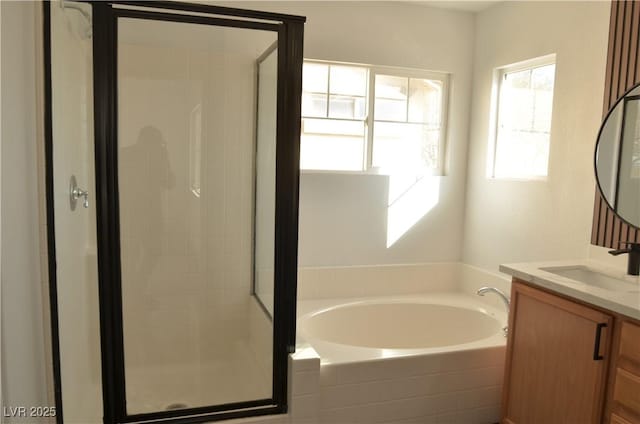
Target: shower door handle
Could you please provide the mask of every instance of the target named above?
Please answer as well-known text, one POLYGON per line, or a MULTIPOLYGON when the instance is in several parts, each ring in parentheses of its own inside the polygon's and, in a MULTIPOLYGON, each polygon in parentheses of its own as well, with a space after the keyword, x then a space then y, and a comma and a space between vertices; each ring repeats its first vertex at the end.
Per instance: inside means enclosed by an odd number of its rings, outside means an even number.
POLYGON ((83 208, 89 208, 89 202, 88 198, 89 194, 88 191, 82 189, 78 187, 75 176, 72 176, 70 180, 70 206, 72 211, 76 209, 77 200, 82 197, 83 199, 83 208))

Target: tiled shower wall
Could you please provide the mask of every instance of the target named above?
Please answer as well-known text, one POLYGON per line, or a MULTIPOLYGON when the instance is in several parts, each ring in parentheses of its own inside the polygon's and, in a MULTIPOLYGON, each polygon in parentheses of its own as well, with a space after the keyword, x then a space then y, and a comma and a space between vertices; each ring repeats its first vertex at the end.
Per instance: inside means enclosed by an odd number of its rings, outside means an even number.
MULTIPOLYGON (((55 247, 59 337, 60 345, 60 367, 65 420, 72 422, 96 423, 100 421, 102 406, 100 359, 100 339, 96 245, 95 184, 93 168, 94 153, 92 40, 85 35, 86 21, 78 14, 68 14, 55 2, 51 8, 51 49, 53 169, 54 201, 55 229, 56 243, 55 247), (78 186, 89 191, 89 207, 85 209, 79 201, 75 210, 71 210, 69 203, 69 180, 72 175, 76 177, 78 186), (75 398, 84 400, 76 403, 75 398)), ((44 204, 44 189, 41 193, 44 204)))
POLYGON ((196 361, 217 347, 206 344, 214 340, 230 341, 246 338, 251 274, 252 183, 253 119, 253 64, 246 58, 227 57, 227 66, 217 65, 214 56, 203 50, 131 42, 120 47, 120 178, 122 187, 120 207, 123 253, 123 289, 125 337, 148 334, 148 343, 134 345, 147 352, 131 352, 130 363, 140 365, 155 362, 164 364, 196 361), (199 198, 191 190, 190 135, 199 130, 202 141, 201 191, 199 198), (162 150, 145 149, 141 130, 146 127, 155 128, 159 137, 155 142, 164 144, 165 155, 160 157, 162 150), (232 60, 244 66, 233 67, 237 84, 230 84, 225 80, 232 60), (225 107, 225 102, 235 98, 248 102, 245 108, 239 105, 225 107), (199 113, 202 128, 189 128, 199 113), (245 111, 243 115, 228 116, 231 111, 245 111), (224 125, 224 121, 235 121, 238 125, 224 125), (158 355, 168 345, 175 347, 158 355), (231 95, 231 85, 237 96, 231 95))

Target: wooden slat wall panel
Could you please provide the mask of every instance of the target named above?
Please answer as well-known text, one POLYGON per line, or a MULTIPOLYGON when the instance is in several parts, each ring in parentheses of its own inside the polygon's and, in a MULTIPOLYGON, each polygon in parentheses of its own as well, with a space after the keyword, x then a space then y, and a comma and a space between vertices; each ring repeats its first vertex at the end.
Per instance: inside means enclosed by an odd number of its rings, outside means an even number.
MULTIPOLYGON (((610 27, 603 109, 603 118, 621 96, 630 88, 640 82, 640 62, 639 58, 640 36, 640 0, 626 1, 613 0, 611 6, 610 27)), ((640 235, 638 229, 628 225, 618 218, 608 206, 596 188, 593 216, 591 243, 595 245, 611 248, 619 248, 622 241, 640 242, 640 235)))

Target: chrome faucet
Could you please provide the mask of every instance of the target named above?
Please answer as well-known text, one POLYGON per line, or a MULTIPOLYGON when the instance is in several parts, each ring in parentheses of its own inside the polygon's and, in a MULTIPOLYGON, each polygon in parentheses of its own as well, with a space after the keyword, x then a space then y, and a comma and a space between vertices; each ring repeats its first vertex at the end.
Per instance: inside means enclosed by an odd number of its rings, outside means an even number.
MULTIPOLYGON (((507 310, 507 315, 510 310, 510 300, 508 296, 501 290, 494 287, 485 287, 487 286, 479 288, 476 293, 480 296, 484 296, 486 293, 491 292, 496 294, 500 297, 504 304, 507 310)), ((508 327, 509 326, 505 325, 502 330, 505 337, 508 335, 508 327)))

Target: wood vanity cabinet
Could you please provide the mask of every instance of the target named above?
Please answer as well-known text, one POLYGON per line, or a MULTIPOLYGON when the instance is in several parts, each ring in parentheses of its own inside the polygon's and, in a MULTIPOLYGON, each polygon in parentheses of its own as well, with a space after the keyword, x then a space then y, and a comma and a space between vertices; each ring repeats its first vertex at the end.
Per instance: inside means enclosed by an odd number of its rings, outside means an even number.
POLYGON ((536 288, 514 278, 512 291, 503 397, 502 424, 600 424, 640 424, 640 323, 612 312, 536 288))
POLYGON ((604 412, 605 417, 610 424, 620 423, 627 424, 640 424, 640 323, 624 317, 619 317, 616 322, 613 334, 613 350, 610 363, 610 373, 608 381, 607 400, 606 408, 604 412))

